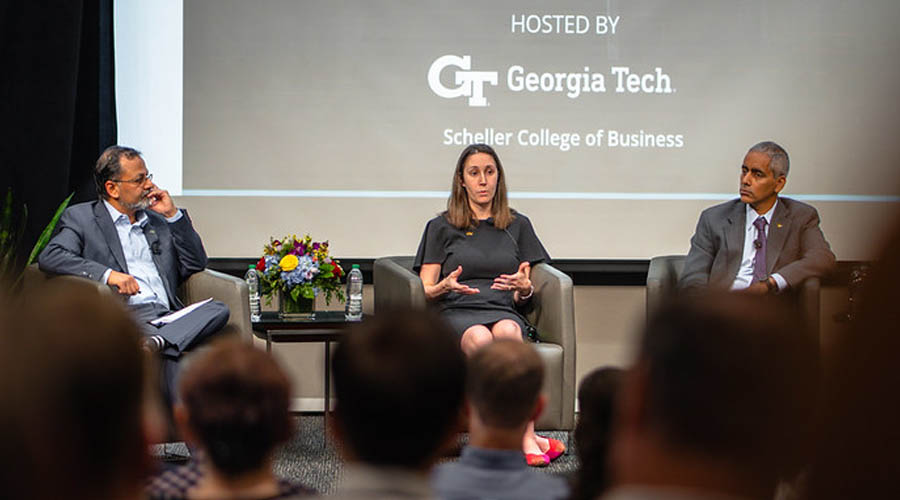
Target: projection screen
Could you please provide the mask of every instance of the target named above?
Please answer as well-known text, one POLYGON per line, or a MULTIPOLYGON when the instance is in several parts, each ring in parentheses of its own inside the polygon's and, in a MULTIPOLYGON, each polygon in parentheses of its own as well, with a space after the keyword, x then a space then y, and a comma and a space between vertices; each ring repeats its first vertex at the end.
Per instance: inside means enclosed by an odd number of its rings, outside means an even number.
POLYGON ((897 206, 896 133, 900 128, 898 2, 825 0, 768 1, 433 1, 169 0, 149 2, 119 0, 116 4, 116 56, 119 141, 144 150, 150 169, 189 211, 212 256, 255 256, 270 236, 309 232, 315 239, 329 239, 336 256, 361 257, 414 253, 426 221, 444 208, 457 156, 466 144, 483 141, 496 147, 506 171, 512 206, 529 216, 550 254, 557 258, 642 258, 686 251, 700 210, 737 196, 739 170, 745 150, 760 140, 775 140, 792 156, 785 194, 815 205, 839 260, 871 258, 870 245, 897 206))

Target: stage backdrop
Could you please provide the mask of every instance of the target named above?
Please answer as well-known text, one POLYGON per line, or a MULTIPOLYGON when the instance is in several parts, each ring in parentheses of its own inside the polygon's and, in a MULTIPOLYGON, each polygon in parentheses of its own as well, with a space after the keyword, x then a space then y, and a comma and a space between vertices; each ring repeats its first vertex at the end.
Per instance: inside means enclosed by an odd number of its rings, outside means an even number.
POLYGON ((120 141, 143 149, 160 185, 180 194, 179 203, 189 208, 212 256, 256 255, 269 236, 309 232, 316 238, 329 238, 336 255, 362 257, 414 253, 425 221, 444 208, 457 155, 468 143, 485 142, 496 147, 505 168, 512 205, 530 217, 552 256, 562 258, 642 258, 685 251, 701 208, 737 196, 740 163, 749 145, 772 139, 788 149, 792 162, 785 193, 818 206, 826 234, 841 260, 871 257, 868 245, 896 206, 900 57, 900 3, 892 0, 683 1, 359 1, 119 0, 116 5, 116 59, 120 141))

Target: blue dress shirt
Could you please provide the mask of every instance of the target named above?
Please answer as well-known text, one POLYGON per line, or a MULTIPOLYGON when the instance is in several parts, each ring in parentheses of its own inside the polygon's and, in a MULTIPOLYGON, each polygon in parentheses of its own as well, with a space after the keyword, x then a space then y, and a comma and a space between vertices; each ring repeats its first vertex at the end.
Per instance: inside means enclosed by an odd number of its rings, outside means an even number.
MULTIPOLYGON (((129 274, 135 278, 138 283, 140 289, 138 293, 128 298, 128 304, 132 306, 156 302, 168 309, 171 304, 158 270, 152 258, 151 250, 143 231, 144 227, 148 222, 148 216, 141 210, 136 213, 136 221, 132 224, 127 215, 120 212, 104 199, 104 203, 114 223, 125 258, 129 274)), ((165 220, 170 223, 175 222, 181 218, 182 213, 180 209, 174 216, 165 220)), ((104 284, 107 280, 113 269, 107 269, 101 279, 104 284)))

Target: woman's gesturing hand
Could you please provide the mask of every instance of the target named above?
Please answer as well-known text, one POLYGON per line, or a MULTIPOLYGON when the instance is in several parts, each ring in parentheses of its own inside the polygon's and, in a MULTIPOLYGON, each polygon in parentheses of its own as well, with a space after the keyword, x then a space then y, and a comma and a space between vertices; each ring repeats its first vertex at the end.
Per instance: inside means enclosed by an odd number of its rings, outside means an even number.
POLYGON ((530 280, 530 266, 529 262, 521 262, 516 274, 502 274, 496 278, 491 286, 492 289, 496 290, 513 291, 518 292, 522 296, 529 296, 532 289, 532 284, 530 280))
POLYGON ((458 279, 462 272, 462 266, 458 266, 457 269, 448 274, 442 281, 444 289, 449 292, 454 292, 467 295, 480 293, 480 290, 468 286, 464 284, 459 283, 458 279))

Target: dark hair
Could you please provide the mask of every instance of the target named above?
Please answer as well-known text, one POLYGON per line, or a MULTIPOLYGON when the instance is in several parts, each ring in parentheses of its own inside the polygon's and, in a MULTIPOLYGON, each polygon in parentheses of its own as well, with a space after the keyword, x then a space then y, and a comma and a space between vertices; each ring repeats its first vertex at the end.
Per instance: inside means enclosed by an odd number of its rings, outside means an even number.
POLYGON ((98 196, 102 199, 108 199, 108 195, 105 185, 107 181, 116 179, 120 173, 121 169, 120 159, 123 155, 128 159, 133 159, 140 156, 141 152, 132 148, 118 145, 114 145, 106 148, 100 156, 97 161, 94 168, 94 181, 98 196))
POLYGON ((731 293, 718 294, 706 293, 676 299, 663 306, 648 322, 640 344, 639 365, 647 370, 647 403, 649 424, 660 432, 672 446, 711 456, 738 467, 749 477, 763 485, 796 472, 806 456, 810 442, 811 421, 815 414, 819 381, 817 346, 793 313, 777 301, 731 293))
POLYGON ((460 229, 471 227, 475 222, 475 216, 470 207, 467 192, 462 186, 465 162, 468 157, 477 153, 482 153, 491 155, 497 167, 498 176, 496 190, 492 205, 492 216, 494 220, 493 225, 501 230, 508 227, 514 217, 509 207, 507 195, 507 188, 505 182, 505 174, 500 160, 493 148, 485 144, 473 144, 466 147, 459 156, 451 185, 451 192, 448 202, 445 216, 450 224, 460 229))
POLYGON ((428 465, 459 419, 465 379, 465 360, 457 338, 437 315, 422 311, 395 311, 388 314, 382 314, 357 325, 348 332, 335 351, 332 367, 337 398, 337 424, 345 443, 359 460, 371 464, 416 468, 428 465))
MULTIPOLYGON (((111 296, 98 294, 92 284, 52 282, 28 291, 15 306, 15 313, 1 321, 6 330, 0 338, 0 364, 3 368, 2 389, 4 403, 0 408, 3 432, 16 439, 16 483, 25 483, 29 498, 109 498, 128 490, 138 491, 148 468, 148 456, 144 437, 146 357, 140 346, 140 332, 127 311, 111 296)), ((10 488, 4 480, 4 491, 9 494, 10 488)))
POLYGON ((201 446, 208 454, 213 466, 227 476, 236 476, 260 467, 277 445, 291 437, 291 421, 289 413, 290 384, 285 374, 270 355, 248 344, 234 340, 223 340, 213 344, 209 350, 200 353, 187 364, 179 384, 180 396, 188 413, 188 425, 197 435, 201 446))
POLYGON ((607 458, 609 453, 615 396, 621 381, 623 370, 619 368, 605 367, 596 369, 583 378, 578 390, 579 414, 573 434, 576 450, 580 465, 575 474, 571 500, 587 500, 597 498, 608 487, 607 458))
POLYGON ((514 428, 526 423, 531 419, 542 385, 544 374, 543 363, 534 348, 530 345, 512 340, 499 340, 481 347, 470 358, 467 365, 466 396, 484 423, 489 426, 500 428, 514 428))

